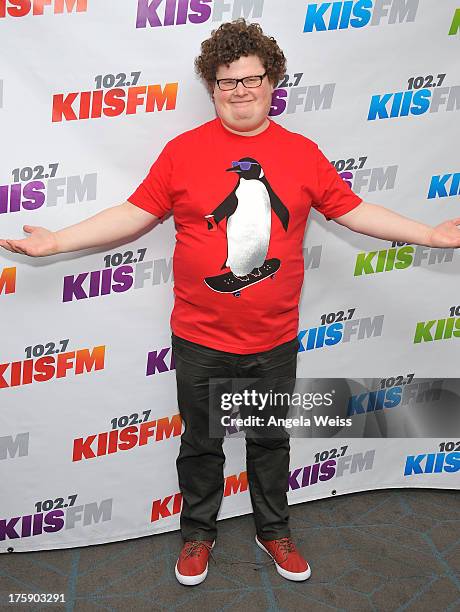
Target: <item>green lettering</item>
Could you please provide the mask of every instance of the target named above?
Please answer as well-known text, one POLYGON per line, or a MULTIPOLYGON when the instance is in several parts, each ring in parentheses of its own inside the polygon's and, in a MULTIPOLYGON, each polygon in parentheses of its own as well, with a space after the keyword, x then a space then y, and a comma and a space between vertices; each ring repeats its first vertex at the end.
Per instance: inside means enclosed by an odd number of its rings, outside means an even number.
POLYGON ((413 343, 419 343, 423 341, 433 341, 433 338, 430 332, 430 330, 436 322, 436 320, 432 320, 425 322, 418 322, 416 328, 414 339, 413 343))
POLYGON ((356 262, 354 273, 354 276, 358 276, 363 274, 370 274, 374 273, 374 269, 373 269, 371 261, 375 256, 378 253, 374 251, 375 252, 364 253, 359 253, 357 257, 356 262))
POLYGON ((395 264, 395 268, 400 269, 404 269, 408 267, 412 264, 413 259, 414 247, 410 246, 405 246, 397 250, 397 263, 395 264))
POLYGON ((457 34, 457 33, 460 28, 460 9, 456 9, 451 26, 449 31, 449 35, 453 35, 457 34))

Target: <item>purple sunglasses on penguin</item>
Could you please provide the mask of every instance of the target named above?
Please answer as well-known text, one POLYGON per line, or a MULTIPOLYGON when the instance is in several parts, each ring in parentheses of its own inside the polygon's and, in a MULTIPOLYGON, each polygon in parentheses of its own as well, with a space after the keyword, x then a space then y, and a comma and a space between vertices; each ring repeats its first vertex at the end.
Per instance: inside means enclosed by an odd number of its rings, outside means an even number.
POLYGON ((232 167, 239 167, 244 171, 246 171, 250 169, 252 164, 253 165, 260 165, 256 162, 244 161, 232 161, 232 167))

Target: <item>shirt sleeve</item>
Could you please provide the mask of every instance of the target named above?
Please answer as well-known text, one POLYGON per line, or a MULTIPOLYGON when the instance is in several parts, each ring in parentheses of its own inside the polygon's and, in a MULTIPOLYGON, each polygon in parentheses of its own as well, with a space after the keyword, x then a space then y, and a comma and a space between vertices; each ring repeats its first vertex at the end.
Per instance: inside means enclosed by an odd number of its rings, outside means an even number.
POLYGON ((170 184, 172 173, 172 160, 167 144, 151 167, 149 172, 145 178, 132 195, 128 197, 128 201, 159 218, 163 217, 172 210, 172 204, 170 184))
POLYGON ((345 214, 359 205, 363 200, 353 192, 347 183, 343 180, 334 167, 328 160, 318 147, 316 150, 317 166, 317 183, 312 206, 321 213, 329 220, 345 214))

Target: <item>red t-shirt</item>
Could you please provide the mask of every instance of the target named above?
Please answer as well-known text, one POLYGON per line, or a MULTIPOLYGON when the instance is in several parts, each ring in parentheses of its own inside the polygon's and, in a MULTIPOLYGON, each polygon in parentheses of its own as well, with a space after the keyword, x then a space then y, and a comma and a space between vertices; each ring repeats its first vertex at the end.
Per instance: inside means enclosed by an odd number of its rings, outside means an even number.
POLYGON ((296 337, 298 330, 298 306, 304 273, 303 246, 304 232, 311 205, 328 218, 338 217, 353 209, 362 201, 339 176, 335 169, 312 141, 271 121, 267 129, 255 136, 241 136, 228 131, 217 118, 174 138, 166 145, 144 180, 127 200, 160 218, 172 210, 176 227, 176 242, 173 261, 175 303, 171 318, 172 331, 179 337, 214 349, 240 354, 247 354, 269 350, 296 337))

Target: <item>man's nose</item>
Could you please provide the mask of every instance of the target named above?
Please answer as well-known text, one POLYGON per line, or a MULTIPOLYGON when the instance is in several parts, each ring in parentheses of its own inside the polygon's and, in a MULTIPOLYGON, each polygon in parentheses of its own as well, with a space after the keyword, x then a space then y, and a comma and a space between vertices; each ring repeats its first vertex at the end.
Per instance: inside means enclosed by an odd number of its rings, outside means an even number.
POLYGON ((235 93, 237 93, 239 95, 245 95, 247 91, 247 87, 246 89, 241 81, 237 83, 237 88, 236 86, 235 93))

